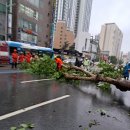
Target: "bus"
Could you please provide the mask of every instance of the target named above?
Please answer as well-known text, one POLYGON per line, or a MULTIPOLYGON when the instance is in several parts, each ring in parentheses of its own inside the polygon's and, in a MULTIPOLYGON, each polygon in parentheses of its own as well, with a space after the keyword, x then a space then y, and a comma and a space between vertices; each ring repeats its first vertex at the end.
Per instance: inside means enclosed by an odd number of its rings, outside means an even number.
POLYGON ((0 60, 3 64, 3 62, 7 63, 11 63, 11 54, 13 53, 14 49, 16 49, 18 53, 23 52, 25 55, 26 51, 30 51, 32 54, 36 54, 42 56, 45 54, 51 57, 52 58, 54 57, 54 53, 53 49, 45 47, 38 46, 34 45, 31 45, 26 43, 11 41, 1 41, 0 44, 1 42, 0 46, 1 44, 0 49, 0 60))
POLYGON ((0 65, 3 64, 5 64, 9 62, 9 51, 8 44, 6 42, 2 41, 0 41, 0 65))

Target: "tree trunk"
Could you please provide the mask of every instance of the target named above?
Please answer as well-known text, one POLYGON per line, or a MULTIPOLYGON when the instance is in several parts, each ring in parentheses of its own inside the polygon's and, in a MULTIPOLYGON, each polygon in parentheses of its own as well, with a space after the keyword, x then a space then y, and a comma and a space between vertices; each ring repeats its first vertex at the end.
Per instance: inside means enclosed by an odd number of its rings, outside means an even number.
POLYGON ((87 75, 89 76, 87 77, 86 75, 85 77, 83 76, 71 74, 65 73, 63 73, 65 78, 67 79, 78 80, 92 81, 97 82, 106 82, 112 84, 116 86, 116 88, 120 89, 121 91, 125 91, 130 90, 130 81, 124 80, 114 79, 109 77, 105 77, 101 75, 98 74, 96 75, 86 71, 81 68, 74 66, 64 66, 64 65, 62 66, 70 70, 71 69, 72 69, 82 72, 87 75))

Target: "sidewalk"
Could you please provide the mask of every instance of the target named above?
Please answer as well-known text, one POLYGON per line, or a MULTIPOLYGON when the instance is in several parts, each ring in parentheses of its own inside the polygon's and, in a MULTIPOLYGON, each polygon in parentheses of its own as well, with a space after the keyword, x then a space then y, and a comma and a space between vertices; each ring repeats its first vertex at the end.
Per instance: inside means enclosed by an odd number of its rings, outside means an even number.
POLYGON ((16 69, 12 69, 11 66, 11 65, 0 65, 0 74, 14 73, 19 73, 24 72, 26 71, 20 70, 18 68, 16 69))
POLYGON ((11 65, 0 65, 0 71, 3 70, 12 70, 11 67, 11 65))

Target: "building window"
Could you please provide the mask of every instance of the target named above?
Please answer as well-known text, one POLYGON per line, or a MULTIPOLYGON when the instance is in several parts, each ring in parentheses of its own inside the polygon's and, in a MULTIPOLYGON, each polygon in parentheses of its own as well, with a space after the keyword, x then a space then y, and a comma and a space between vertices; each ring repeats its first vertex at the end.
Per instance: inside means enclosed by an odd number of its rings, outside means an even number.
POLYGON ((48 13, 48 16, 50 16, 50 13, 48 13))
POLYGON ((48 35, 46 35, 46 38, 48 38, 48 35))
POLYGON ((38 19, 38 12, 37 11, 30 8, 22 4, 20 4, 19 8, 19 12, 22 13, 26 14, 28 16, 36 19, 37 21, 38 19))
POLYGON ((21 33, 21 39, 19 40, 26 42, 38 43, 37 42, 37 36, 36 36, 22 32, 21 33))
POLYGON ((34 23, 26 20, 24 19, 19 19, 19 27, 22 28, 29 29, 35 32, 37 32, 37 24, 34 23))

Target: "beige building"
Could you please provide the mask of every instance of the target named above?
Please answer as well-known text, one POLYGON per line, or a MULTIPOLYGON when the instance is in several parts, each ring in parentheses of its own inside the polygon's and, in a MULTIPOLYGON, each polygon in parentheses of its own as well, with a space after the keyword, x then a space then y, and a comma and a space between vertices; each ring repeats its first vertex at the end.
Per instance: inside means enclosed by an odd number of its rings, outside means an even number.
POLYGON ((65 45, 65 43, 68 44, 68 48, 67 46, 66 50, 70 48, 69 47, 73 45, 75 36, 74 35, 72 31, 67 30, 67 26, 65 22, 66 21, 58 21, 56 24, 56 30, 54 34, 54 49, 62 49, 65 45))
POLYGON ((100 36, 99 44, 100 46, 101 51, 107 51, 109 52, 109 56, 116 56, 119 60, 120 56, 120 53, 122 42, 123 35, 121 31, 115 23, 106 23, 108 24, 104 24, 101 29, 100 36))

